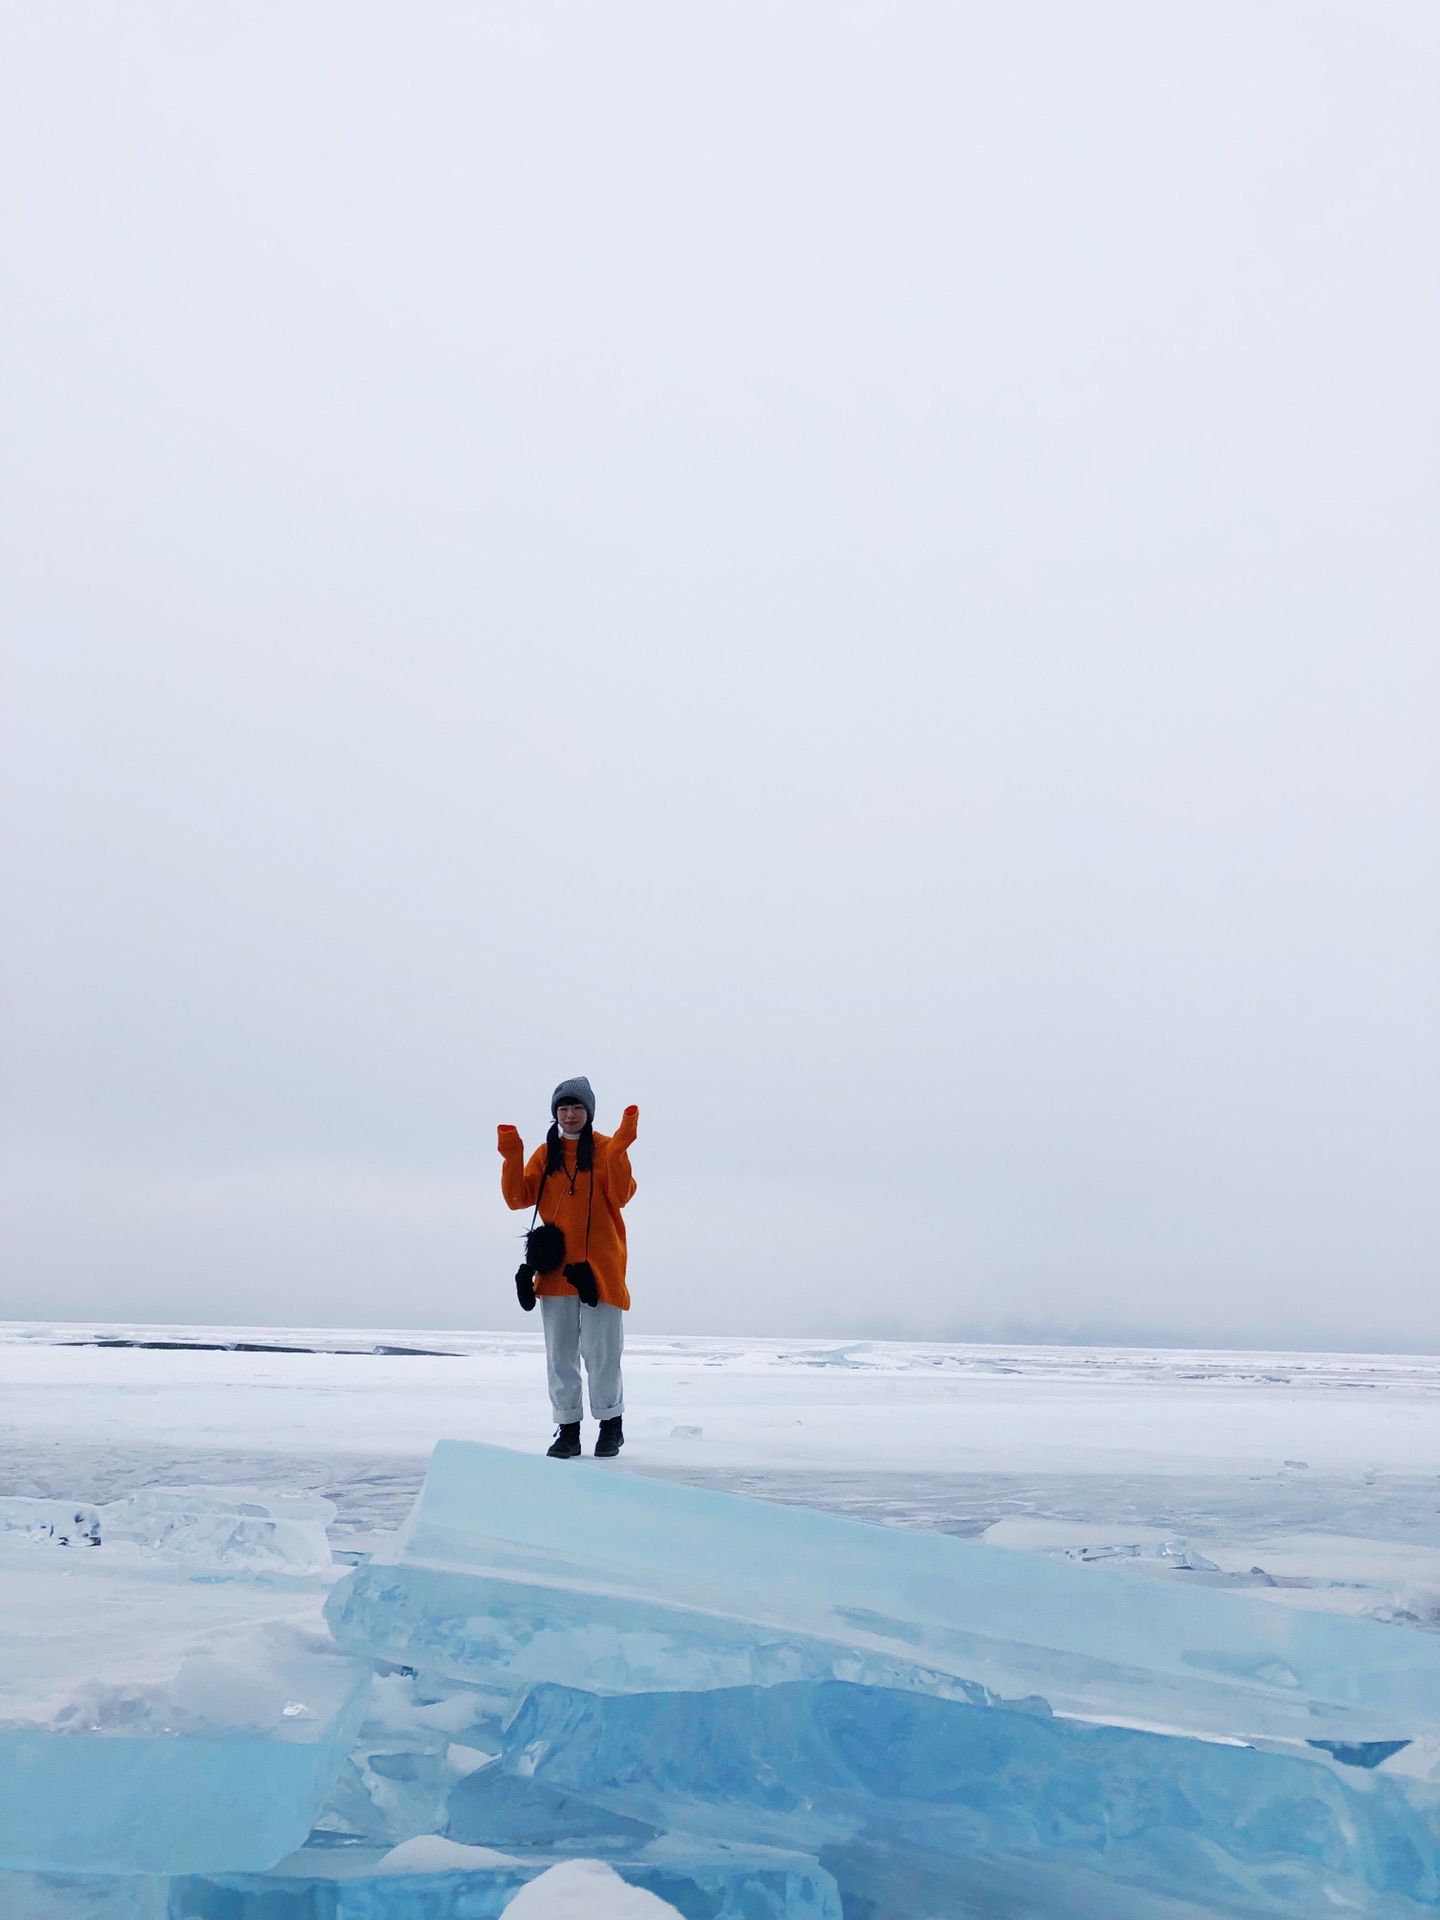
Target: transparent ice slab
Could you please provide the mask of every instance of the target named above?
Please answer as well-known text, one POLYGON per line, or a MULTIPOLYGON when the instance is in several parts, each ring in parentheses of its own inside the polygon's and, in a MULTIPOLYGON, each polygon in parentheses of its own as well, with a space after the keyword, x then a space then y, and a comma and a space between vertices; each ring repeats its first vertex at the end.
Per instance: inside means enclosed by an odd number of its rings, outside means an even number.
POLYGON ((1440 1639, 1370 1622, 1304 1612, 1222 1591, 1138 1582, 1119 1574, 932 1533, 876 1527, 849 1519, 470 1443, 441 1441, 412 1514, 392 1545, 336 1584, 326 1610, 338 1642, 354 1651, 502 1688, 552 1682, 606 1692, 690 1690, 835 1678, 983 1701, 1040 1697, 1052 1710, 1094 1720, 1225 1738, 1354 1743, 1433 1740, 1440 1731, 1440 1639))
POLYGON ((545 1781, 491 1767, 475 1772, 453 1786, 447 1797, 445 1835, 452 1840, 514 1852, 555 1851, 610 1859, 636 1853, 660 1837, 667 1822, 653 1823, 545 1781))
POLYGON ((326 1529, 337 1513, 332 1503, 318 1496, 281 1494, 269 1489, 229 1486, 149 1488, 99 1506, 51 1499, 12 1498, 0 1500, 0 1535, 9 1549, 20 1544, 61 1549, 99 1549, 181 1562, 195 1568, 306 1573, 328 1569, 332 1556, 326 1529))
MULTIPOLYGON (((519 1890, 562 1859, 587 1856, 537 1854, 505 1864, 450 1871, 386 1872, 378 1862, 343 1859, 287 1862, 282 1870, 268 1875, 193 1877, 172 1883, 169 1920, 314 1920, 321 1915, 343 1915, 343 1920, 497 1920, 519 1890)), ((642 1852, 608 1862, 622 1880, 660 1896, 689 1920, 843 1920, 835 1880, 814 1861, 777 1849, 668 1836, 642 1852)))
POLYGON ((90 1549, 101 1543, 101 1516, 98 1508, 87 1503, 37 1498, 0 1498, 0 1540, 10 1549, 22 1544, 42 1547, 90 1549))
POLYGON ((949 1860, 952 1875, 987 1860, 1022 1884, 1022 1862, 1044 1868, 1041 1885, 1063 1889, 1065 1871, 1228 1911, 1307 1916, 1320 1912, 1440 1911, 1440 1805, 1405 1779, 1238 1745, 1143 1732, 857 1685, 829 1682, 682 1694, 600 1696, 557 1687, 536 1688, 506 1731, 501 1765, 515 1777, 481 1775, 452 1789, 450 1834, 500 1843, 528 1799, 543 1820, 547 1794, 603 1834, 603 1818, 768 1842, 816 1855, 858 1900, 868 1879, 934 1871, 920 1863, 949 1860))
POLYGON ((137 1875, 267 1867, 304 1842, 363 1718, 368 1670, 341 1655, 323 1626, 321 1584, 189 1577, 173 1566, 120 1562, 102 1552, 17 1548, 0 1553, 0 1868, 137 1875))
POLYGON ((134 1875, 114 1876, 0 1870, 0 1912, 6 1920, 170 1920, 169 1879, 134 1875))
POLYGON ((270 1490, 238 1487, 168 1487, 143 1490, 100 1508, 102 1536, 105 1543, 132 1543, 140 1550, 195 1564, 300 1572, 321 1571, 330 1565, 331 1551, 326 1529, 337 1513, 333 1503, 318 1496, 278 1494, 270 1490))
POLYGON ((327 1798, 316 1828, 347 1841, 389 1846, 415 1835, 437 1832, 444 1823, 449 1794, 460 1779, 493 1763, 500 1750, 502 1722, 516 1703, 420 1675, 393 1673, 373 1678, 364 1724, 327 1798))

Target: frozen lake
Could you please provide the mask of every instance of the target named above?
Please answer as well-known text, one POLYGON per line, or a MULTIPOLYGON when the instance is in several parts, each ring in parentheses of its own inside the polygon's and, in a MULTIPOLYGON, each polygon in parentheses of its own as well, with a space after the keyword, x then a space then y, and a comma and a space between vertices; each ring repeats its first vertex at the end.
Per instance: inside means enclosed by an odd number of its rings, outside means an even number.
MULTIPOLYGON (((1440 1360, 1430 1357, 639 1337, 626 1349, 627 1447, 608 1470, 672 1479, 1078 1558, 1131 1562, 1136 1574, 1269 1592, 1290 1603, 1365 1614, 1427 1631, 1440 1627, 1440 1360)), ((4 1494, 108 1501, 148 1486, 229 1483, 324 1494, 338 1505, 337 1546, 398 1525, 410 1507, 434 1443, 448 1437, 541 1451, 549 1436, 540 1333, 45 1325, 0 1327, 0 1430, 4 1494)))
POLYGON ((663 1920, 672 1914, 795 1920, 1194 1920, 1341 1911, 1405 1920, 1440 1910, 1440 1358, 641 1337, 627 1351, 627 1447, 616 1462, 552 1462, 539 1330, 501 1333, 30 1324, 0 1327, 0 1767, 0 1907, 20 1920, 251 1920, 352 1909, 375 1920, 496 1920, 514 1899, 538 1920, 663 1920), (812 1512, 714 1500, 718 1491, 812 1512), (846 1519, 907 1530, 885 1540, 846 1519))

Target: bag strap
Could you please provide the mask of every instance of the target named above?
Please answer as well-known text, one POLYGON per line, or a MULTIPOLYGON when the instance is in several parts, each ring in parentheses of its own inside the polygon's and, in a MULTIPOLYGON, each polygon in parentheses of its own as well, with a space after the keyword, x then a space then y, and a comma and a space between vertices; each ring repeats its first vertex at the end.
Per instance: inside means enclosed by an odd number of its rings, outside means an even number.
POLYGON ((542 1169, 541 1179, 529 1229, 527 1229, 527 1235, 534 1230, 539 1213, 539 1208, 549 1170, 548 1161, 548 1147, 546 1164, 542 1169))

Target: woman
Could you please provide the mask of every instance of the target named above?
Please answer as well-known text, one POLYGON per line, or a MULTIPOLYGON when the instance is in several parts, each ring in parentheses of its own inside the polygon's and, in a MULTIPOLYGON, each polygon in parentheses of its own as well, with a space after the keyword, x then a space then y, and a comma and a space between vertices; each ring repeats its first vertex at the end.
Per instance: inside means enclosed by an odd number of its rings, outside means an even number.
POLYGON ((517 1295, 526 1312, 540 1300, 546 1345, 549 1394, 557 1431, 548 1456, 569 1459, 581 1453, 581 1361, 588 1378, 591 1415, 600 1422, 595 1457, 614 1457, 623 1445, 622 1316, 631 1303, 626 1284, 626 1233, 621 1211, 636 1191, 627 1151, 637 1134, 638 1107, 627 1107, 615 1136, 594 1133, 595 1098, 587 1077, 563 1081, 552 1096, 552 1124, 545 1143, 526 1162, 522 1139, 514 1126, 498 1127, 503 1196, 511 1210, 534 1209, 526 1259, 516 1274, 517 1295))

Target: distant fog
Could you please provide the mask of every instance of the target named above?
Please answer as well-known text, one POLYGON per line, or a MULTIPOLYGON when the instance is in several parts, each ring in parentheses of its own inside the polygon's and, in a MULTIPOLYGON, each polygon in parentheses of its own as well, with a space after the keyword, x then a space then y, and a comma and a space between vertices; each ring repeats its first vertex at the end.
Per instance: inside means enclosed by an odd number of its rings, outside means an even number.
POLYGON ((587 1072, 606 1128, 639 1102, 631 1276, 635 1330, 1406 1348, 1440 1344, 1440 849, 1437 733, 1440 14, 1402 1, 1141 4, 428 6, 73 4, 0 7, 5 281, 3 857, 4 1316, 436 1327, 521 1325, 510 1284, 522 1222, 499 1201, 496 1122, 540 1140, 556 1080, 587 1072))

